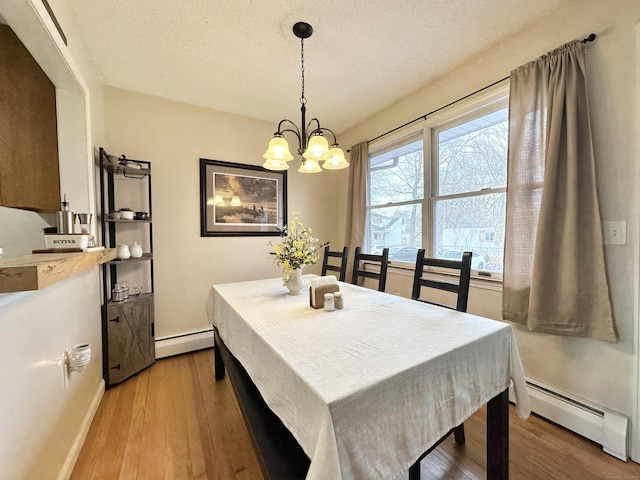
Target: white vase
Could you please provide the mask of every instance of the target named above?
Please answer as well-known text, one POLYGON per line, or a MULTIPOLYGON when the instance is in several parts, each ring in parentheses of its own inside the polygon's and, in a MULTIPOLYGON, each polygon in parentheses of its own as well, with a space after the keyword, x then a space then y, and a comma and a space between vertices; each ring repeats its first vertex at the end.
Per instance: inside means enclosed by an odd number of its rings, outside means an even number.
POLYGON ((134 242, 134 243, 130 248, 130 253, 132 258, 141 258, 143 254, 142 247, 141 245, 136 242, 134 242))
POLYGON ((118 260, 122 260, 130 259, 131 255, 128 244, 118 244, 117 247, 116 253, 118 260))
POLYGON ((289 291, 289 295, 300 295, 307 286, 305 282, 302 277, 302 268, 293 270, 289 275, 289 278, 286 283, 286 285, 289 291))

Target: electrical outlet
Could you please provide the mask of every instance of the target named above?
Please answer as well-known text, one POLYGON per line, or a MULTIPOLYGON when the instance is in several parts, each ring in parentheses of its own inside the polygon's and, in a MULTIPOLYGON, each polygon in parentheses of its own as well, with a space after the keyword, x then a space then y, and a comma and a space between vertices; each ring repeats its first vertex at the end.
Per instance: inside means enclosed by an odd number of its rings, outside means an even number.
POLYGON ((603 221, 604 233, 604 243, 610 245, 626 245, 626 221, 603 221))

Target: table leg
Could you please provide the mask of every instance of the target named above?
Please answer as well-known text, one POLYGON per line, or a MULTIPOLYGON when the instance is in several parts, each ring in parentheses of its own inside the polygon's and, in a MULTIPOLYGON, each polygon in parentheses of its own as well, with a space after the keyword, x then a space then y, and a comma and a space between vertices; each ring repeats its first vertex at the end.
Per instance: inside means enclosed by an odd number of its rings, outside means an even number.
POLYGON ((508 389, 490 399, 487 405, 487 480, 508 480, 509 476, 509 414, 508 389))
POLYGON ((224 379, 225 375, 225 369, 224 362, 221 355, 219 345, 219 335, 217 330, 214 326, 214 362, 215 380, 218 381, 224 379))

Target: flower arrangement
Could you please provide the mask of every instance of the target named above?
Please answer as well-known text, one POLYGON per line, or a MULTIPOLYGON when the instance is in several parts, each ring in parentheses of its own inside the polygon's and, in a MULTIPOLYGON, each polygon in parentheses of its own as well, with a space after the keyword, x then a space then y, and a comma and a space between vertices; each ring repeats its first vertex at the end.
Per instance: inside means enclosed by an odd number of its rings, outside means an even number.
POLYGON ((282 243, 275 245, 270 242, 273 247, 273 251, 269 253, 274 256, 274 262, 279 266, 283 267, 283 279, 286 283, 292 271, 302 268, 305 265, 311 265, 316 263, 318 259, 320 250, 326 246, 326 244, 318 245, 319 240, 312 236, 312 229, 304 227, 303 223, 299 219, 298 212, 294 212, 291 222, 287 225, 285 225, 281 233, 282 243))

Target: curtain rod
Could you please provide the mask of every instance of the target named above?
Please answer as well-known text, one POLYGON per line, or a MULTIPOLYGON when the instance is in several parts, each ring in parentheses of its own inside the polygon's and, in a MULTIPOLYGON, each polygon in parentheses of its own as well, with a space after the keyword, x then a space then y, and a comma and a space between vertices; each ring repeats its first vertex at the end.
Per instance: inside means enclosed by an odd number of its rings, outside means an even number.
MULTIPOLYGON (((394 128, 367 141, 368 144, 387 135, 392 133, 420 120, 424 120, 428 117, 440 111, 472 96, 496 85, 510 78, 507 76, 475 91, 463 97, 451 102, 428 113, 422 115, 397 127, 394 128)), ((580 42, 585 43, 594 41, 596 38, 596 33, 591 33, 580 42)))

